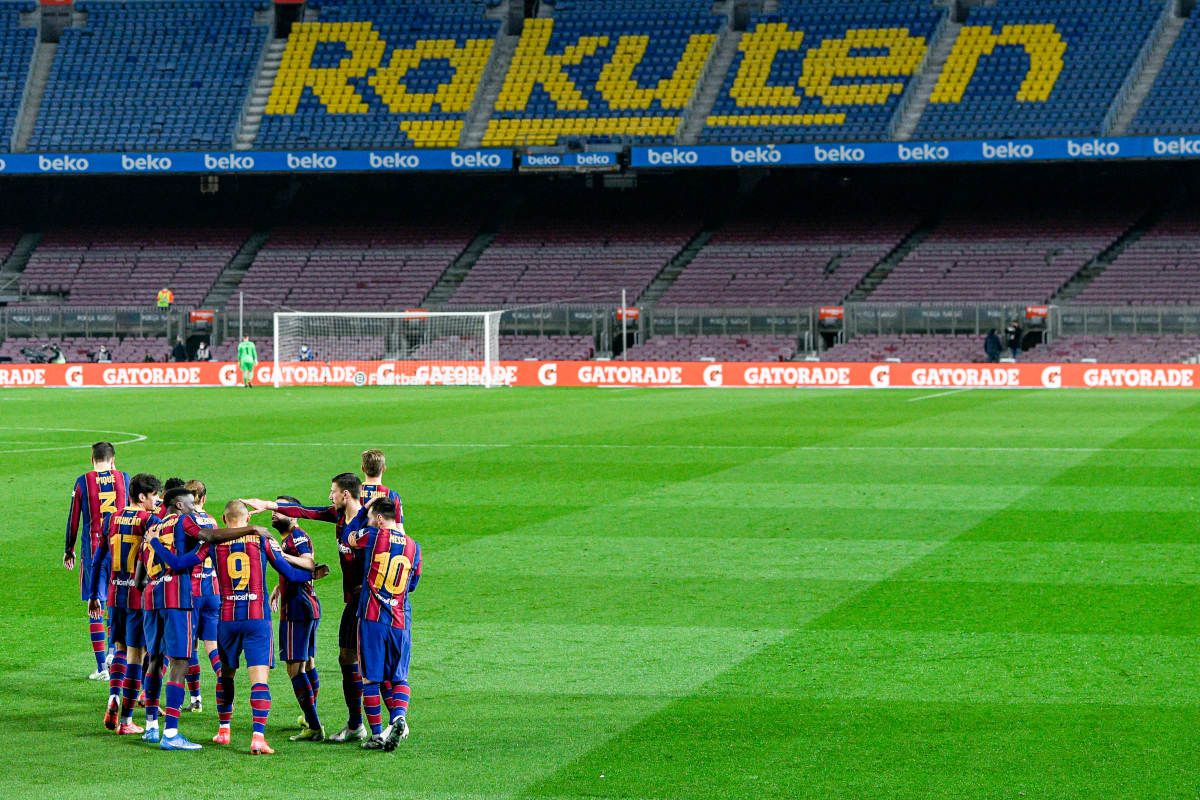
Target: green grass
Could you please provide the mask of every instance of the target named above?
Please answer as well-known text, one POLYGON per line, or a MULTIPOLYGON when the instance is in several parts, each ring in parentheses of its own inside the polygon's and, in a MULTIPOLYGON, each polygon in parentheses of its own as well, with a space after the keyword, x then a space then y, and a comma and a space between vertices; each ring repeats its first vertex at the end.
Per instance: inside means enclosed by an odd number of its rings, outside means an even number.
MULTIPOLYGON (((931 392, 778 391, 262 389, 260 390, 0 391, 0 647, 0 796, 86 798, 162 793, 193 797, 618 798, 1199 798, 1200 781, 1200 394, 1163 392, 965 392, 908 403, 931 392), (285 741, 298 710, 282 668, 273 672, 272 759, 249 757, 248 687, 241 675, 232 749, 170 755, 106 733, 100 725, 103 688, 84 679, 92 664, 76 579, 59 565, 68 492, 95 438, 128 439, 116 429, 148 437, 118 448, 122 468, 206 480, 214 508, 230 496, 286 493, 321 502, 333 473, 355 468, 360 450, 379 444, 391 459, 387 482, 403 494, 409 530, 424 547, 424 577, 414 600, 412 738, 393 755, 285 741)), ((335 650, 338 579, 318 584, 328 617, 320 629, 321 711, 331 729, 345 722, 335 650)), ((215 726, 211 675, 204 671, 205 714, 183 716, 183 731, 206 742, 215 726)), ((320 558, 334 559, 331 528, 313 523, 320 558)))

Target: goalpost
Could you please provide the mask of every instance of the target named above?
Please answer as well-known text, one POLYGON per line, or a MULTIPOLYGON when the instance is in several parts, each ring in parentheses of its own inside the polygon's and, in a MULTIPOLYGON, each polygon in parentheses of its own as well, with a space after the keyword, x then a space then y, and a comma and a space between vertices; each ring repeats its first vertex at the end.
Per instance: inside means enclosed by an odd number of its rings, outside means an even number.
POLYGON ((434 382, 491 387, 495 384, 494 369, 499 359, 499 325, 502 311, 458 312, 405 311, 401 312, 275 312, 273 341, 274 385, 279 387, 285 370, 295 369, 297 375, 310 374, 306 367, 323 364, 336 364, 354 369, 354 382, 412 385, 434 382), (451 370, 451 380, 429 381, 430 369, 441 366, 451 370))

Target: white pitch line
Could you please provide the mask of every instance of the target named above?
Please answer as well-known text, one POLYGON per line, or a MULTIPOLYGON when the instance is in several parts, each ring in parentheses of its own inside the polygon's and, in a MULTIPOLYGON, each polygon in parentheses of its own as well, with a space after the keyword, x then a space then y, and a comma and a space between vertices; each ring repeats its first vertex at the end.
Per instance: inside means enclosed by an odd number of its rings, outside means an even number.
POLYGON ((956 394, 970 390, 967 388, 960 388, 907 399, 907 402, 916 402, 934 398, 956 394))
POLYGON ((154 441, 154 446, 269 447, 295 447, 314 448, 367 446, 424 449, 607 449, 630 450, 749 450, 836 452, 926 452, 1081 453, 1123 452, 1132 453, 1199 453, 1200 448, 1146 448, 1011 446, 958 446, 890 445, 801 445, 673 444, 654 443, 646 444, 622 443, 471 443, 363 442, 248 442, 154 441))
MULTIPOLYGON (((0 431, 30 431, 42 433, 58 432, 104 434, 117 434, 133 438, 113 442, 114 445, 124 445, 136 443, 147 440, 147 435, 131 432, 114 430, 36 427, 0 426, 0 431)), ((12 449, 0 450, 0 455, 37 452, 72 450, 90 446, 90 443, 59 446, 12 449)))

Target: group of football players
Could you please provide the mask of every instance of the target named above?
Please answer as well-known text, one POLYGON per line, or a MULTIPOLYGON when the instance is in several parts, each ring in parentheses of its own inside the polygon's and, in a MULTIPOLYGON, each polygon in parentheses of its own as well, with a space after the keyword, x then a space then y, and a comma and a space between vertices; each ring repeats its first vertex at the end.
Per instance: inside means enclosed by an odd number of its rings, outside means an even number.
POLYGON ((181 713, 203 711, 197 642, 207 654, 215 674, 218 727, 213 743, 229 745, 236 673, 244 659, 251 684, 252 754, 273 754, 264 734, 271 707, 269 671, 274 665, 271 611, 278 613, 278 646, 302 713, 291 741, 360 742, 365 749, 392 751, 408 734, 411 595, 421 576, 420 546, 405 533, 400 496, 382 484, 385 455, 375 448, 362 453, 362 474, 344 472, 332 477, 328 505, 308 506, 285 494, 275 500, 235 499, 224 505, 220 524, 204 510, 208 489, 200 480, 161 479, 145 472, 131 476, 115 467, 115 447, 107 441, 92 445, 92 469, 75 480, 63 564, 68 570, 76 566, 76 542, 81 541, 80 597, 86 602, 96 671, 89 678, 110 683, 103 724, 118 735, 136 735, 164 750, 200 750, 179 731, 181 713), (316 709, 320 683, 316 660, 316 634, 322 610, 312 584, 330 571, 316 562, 311 540, 297 520, 333 523, 341 568, 344 606, 338 627, 338 658, 348 719, 341 731, 328 737, 316 709), (272 530, 249 523, 252 516, 270 511, 272 530), (267 565, 281 576, 273 590, 267 590, 267 565), (145 708, 145 727, 133 722, 135 704, 145 708), (385 705, 390 724, 382 724, 385 705))

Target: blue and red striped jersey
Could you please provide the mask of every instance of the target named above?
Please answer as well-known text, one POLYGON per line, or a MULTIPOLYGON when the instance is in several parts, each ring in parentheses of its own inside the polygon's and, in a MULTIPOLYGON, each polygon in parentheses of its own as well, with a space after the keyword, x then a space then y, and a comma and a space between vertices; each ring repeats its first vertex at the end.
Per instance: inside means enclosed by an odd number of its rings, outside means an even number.
POLYGON ((114 470, 92 470, 78 477, 73 488, 66 533, 65 551, 74 551, 81 522, 83 527, 82 551, 81 556, 86 565, 99 545, 100 539, 106 535, 109 519, 129 503, 128 492, 129 474, 114 470))
POLYGON ((266 583, 266 568, 268 564, 286 578, 299 582, 311 581, 312 572, 294 567, 284 559, 279 544, 272 539, 259 534, 251 534, 231 541, 218 544, 203 543, 180 560, 157 541, 153 542, 156 553, 174 570, 189 570, 211 555, 215 569, 218 593, 221 601, 220 621, 270 620, 269 598, 266 583))
MULTIPOLYGON (((289 620, 315 620, 320 618, 321 614, 320 604, 313 590, 312 581, 302 582, 290 581, 282 574, 279 581, 280 593, 279 617, 281 622, 289 620)), ((282 549, 284 553, 296 556, 314 555, 311 539, 304 530, 296 526, 282 540, 282 549)))
MULTIPOLYGON (((141 554, 150 583, 142 590, 143 610, 169 609, 189 609, 193 607, 193 570, 175 571, 162 559, 157 556, 158 550, 144 541, 141 554)), ((198 535, 203 526, 194 514, 170 514, 161 521, 158 540, 164 548, 179 556, 195 549, 199 543, 198 535)))
POLYGON ((365 561, 361 551, 347 546, 345 542, 348 535, 367 526, 367 515, 365 506, 360 509, 355 516, 349 519, 338 513, 334 506, 320 507, 301 506, 285 502, 278 502, 278 512, 288 517, 329 522, 335 524, 335 533, 338 545, 344 600, 348 604, 354 602, 362 587, 365 561))
POLYGON ((408 628, 411 624, 411 609, 409 595, 415 590, 421 574, 421 553, 419 545, 401 529, 367 527, 347 535, 347 545, 365 552, 367 566, 359 602, 359 619, 386 623, 395 628, 408 628))
POLYGON ((105 557, 112 558, 107 597, 108 606, 113 607, 138 609, 142 607, 141 591, 135 586, 134 576, 146 529, 162 521, 154 513, 135 506, 128 506, 110 518, 107 536, 101 538, 93 558, 90 590, 94 595, 98 590, 99 577, 105 557))
POLYGON ((381 497, 386 497, 392 500, 397 506, 397 519, 403 524, 403 511, 402 502, 399 494, 395 491, 382 484, 362 484, 360 492, 360 502, 364 507, 369 506, 372 501, 381 497))
MULTIPOLYGON (((217 594, 215 582, 215 570, 210 556, 194 567, 191 574, 192 582, 192 597, 213 596, 217 594)), ((219 526, 211 516, 202 510, 196 510, 193 515, 199 527, 207 529, 217 529, 219 526)))

